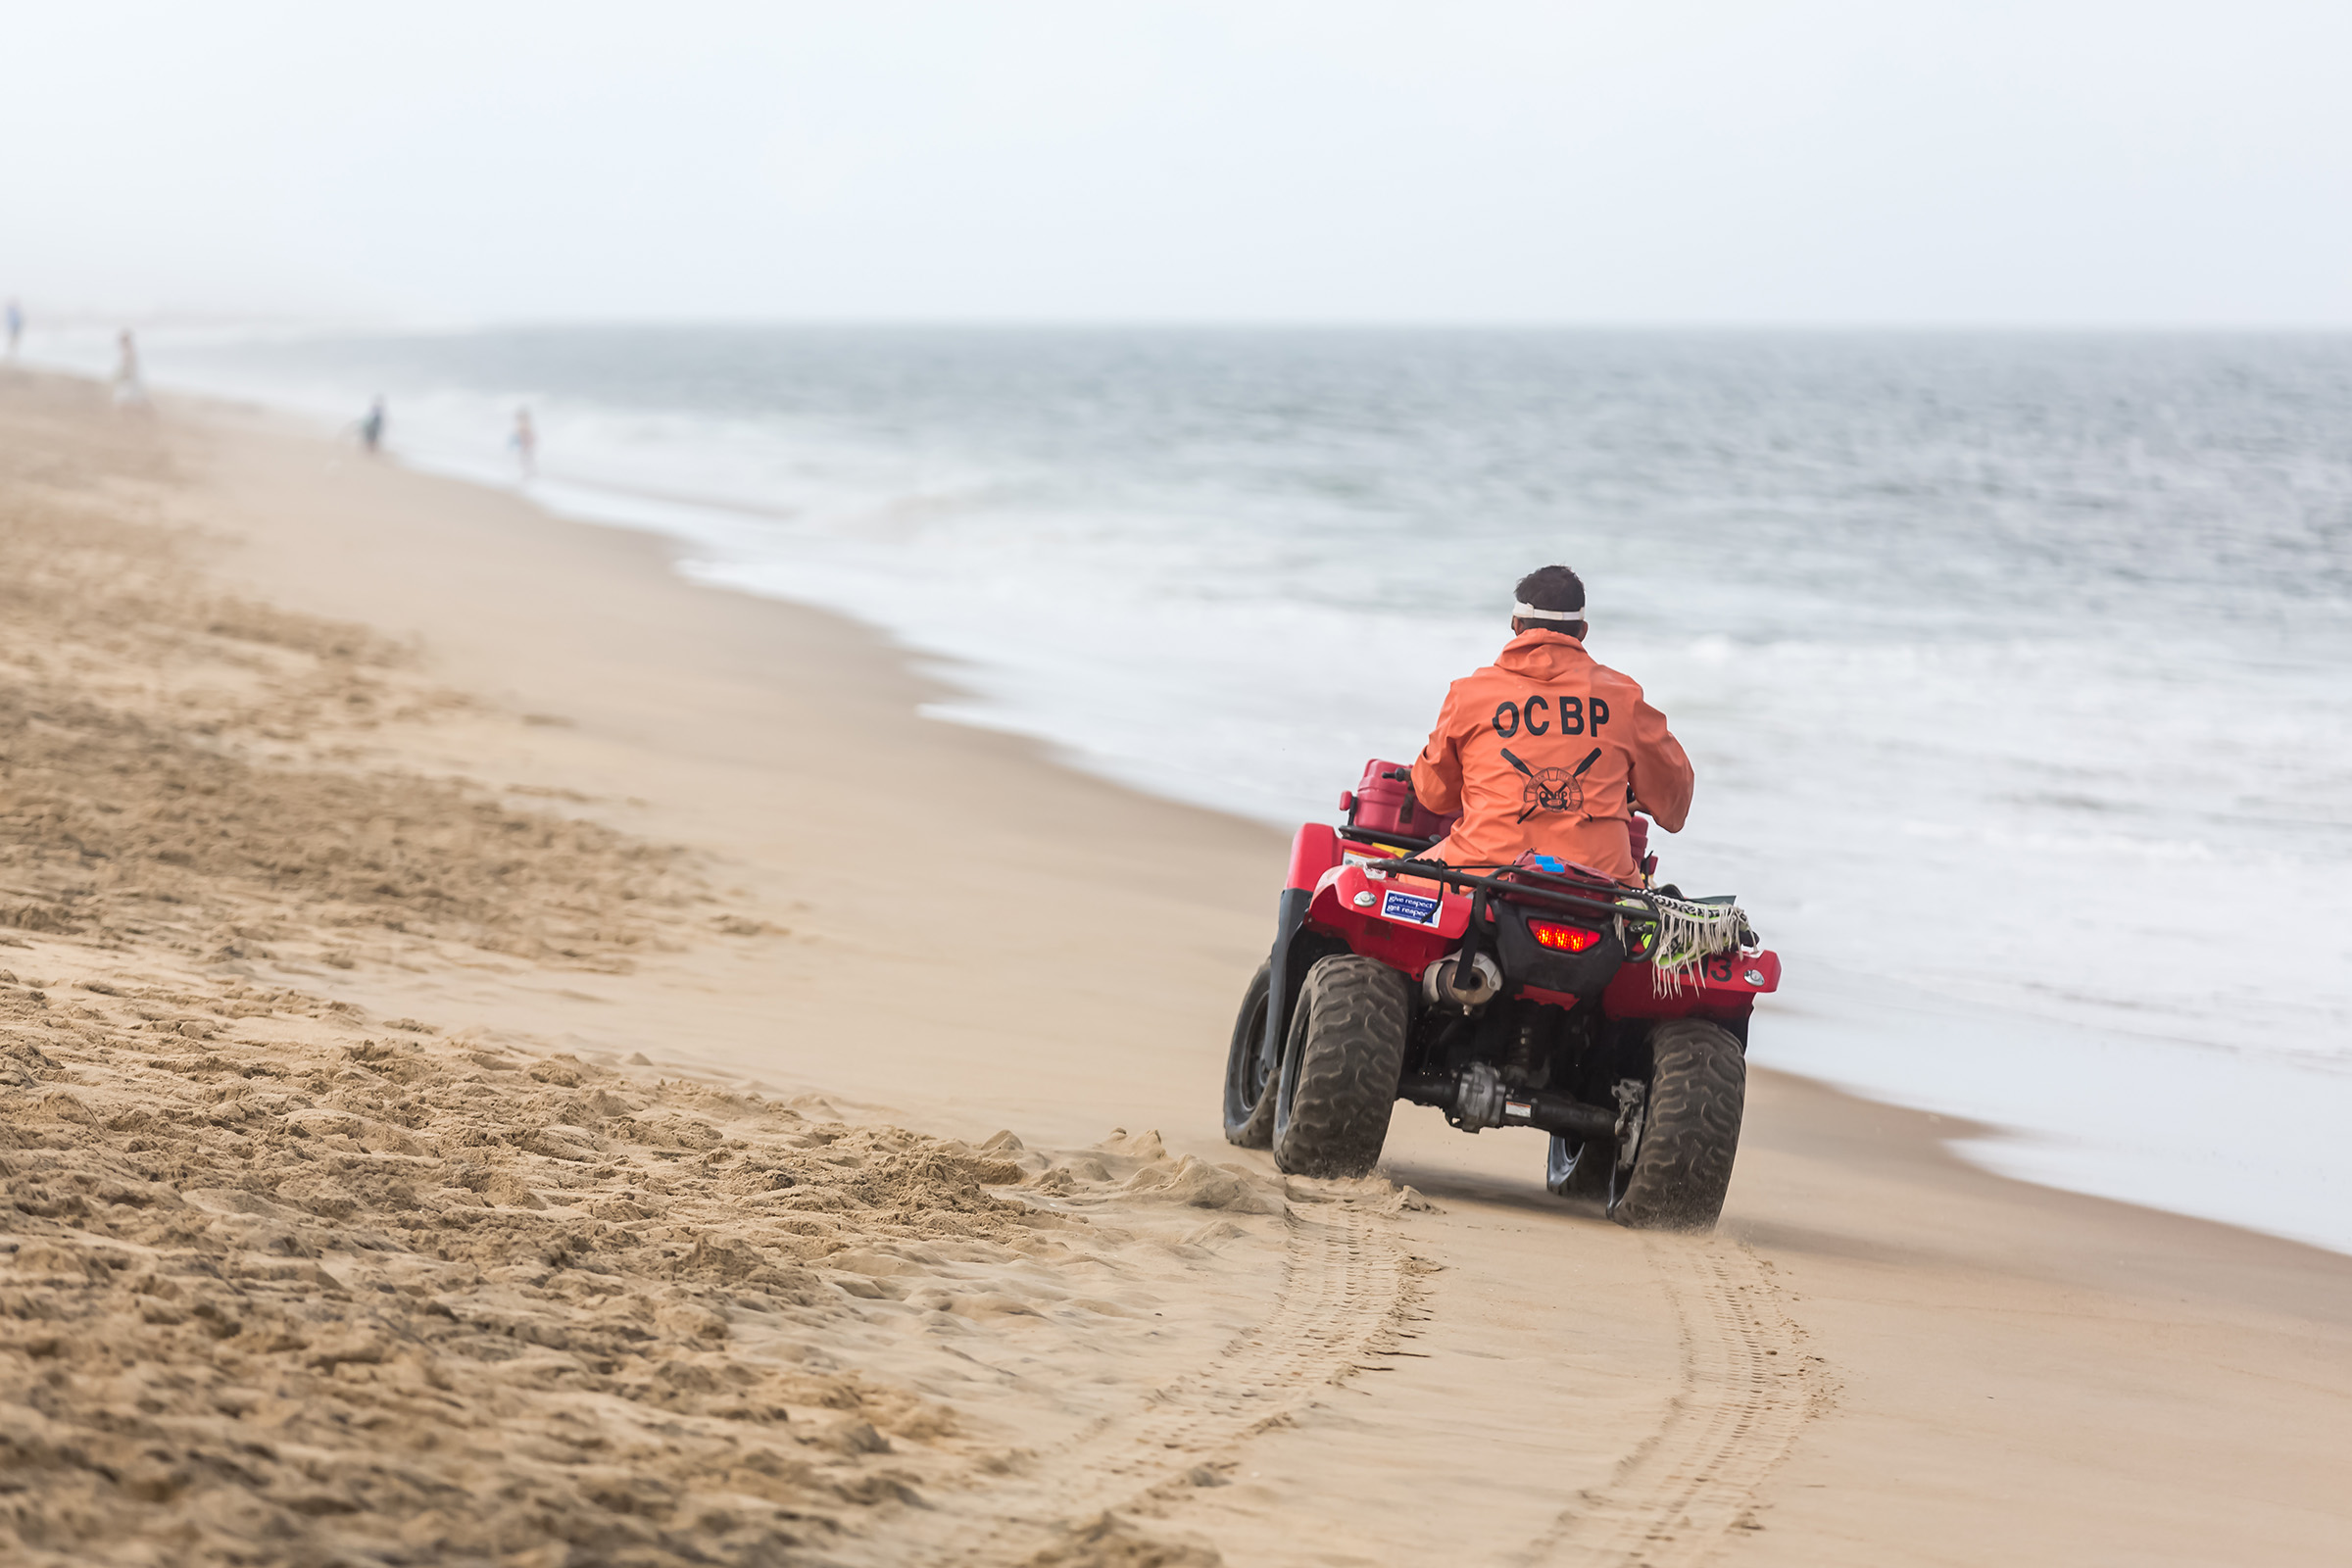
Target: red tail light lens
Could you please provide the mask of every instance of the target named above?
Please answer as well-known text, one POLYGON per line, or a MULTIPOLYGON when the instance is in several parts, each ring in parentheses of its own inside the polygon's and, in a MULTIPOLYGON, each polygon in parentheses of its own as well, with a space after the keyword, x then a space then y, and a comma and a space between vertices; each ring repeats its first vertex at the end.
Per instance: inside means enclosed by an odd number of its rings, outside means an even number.
POLYGON ((1577 954, 1595 946, 1602 939, 1599 932, 1576 926, 1543 921, 1530 921, 1530 930, 1539 944, 1547 949, 1577 954))

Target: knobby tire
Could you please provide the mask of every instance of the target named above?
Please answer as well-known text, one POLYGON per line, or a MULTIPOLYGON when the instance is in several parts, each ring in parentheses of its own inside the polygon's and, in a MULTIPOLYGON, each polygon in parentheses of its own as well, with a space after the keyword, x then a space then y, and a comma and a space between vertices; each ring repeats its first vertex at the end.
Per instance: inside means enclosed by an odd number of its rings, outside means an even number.
POLYGON ((1717 1222, 1730 1185, 1742 1117, 1745 1085, 1744 1054, 1739 1040, 1721 1026, 1704 1020, 1685 1018, 1661 1022, 1650 1033, 1653 1069, 1637 1157, 1611 1215, 1618 1223, 1641 1229, 1706 1231, 1717 1222))
POLYGON ((1315 1177, 1354 1178, 1370 1173, 1384 1145, 1401 1074, 1410 1018, 1410 989, 1404 975, 1371 958, 1351 954, 1323 957, 1308 971, 1289 1032, 1278 1086, 1272 1148, 1277 1165, 1287 1173, 1315 1177))

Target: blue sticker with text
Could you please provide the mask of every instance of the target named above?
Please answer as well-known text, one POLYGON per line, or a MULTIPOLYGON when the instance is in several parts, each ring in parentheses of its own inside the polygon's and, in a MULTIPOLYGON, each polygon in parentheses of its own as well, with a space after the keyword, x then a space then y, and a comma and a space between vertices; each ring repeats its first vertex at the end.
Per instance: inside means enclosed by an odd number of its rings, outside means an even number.
POLYGON ((1384 892, 1381 910, 1384 917, 1418 924, 1427 925, 1435 922, 1440 906, 1440 899, 1394 890, 1384 892))

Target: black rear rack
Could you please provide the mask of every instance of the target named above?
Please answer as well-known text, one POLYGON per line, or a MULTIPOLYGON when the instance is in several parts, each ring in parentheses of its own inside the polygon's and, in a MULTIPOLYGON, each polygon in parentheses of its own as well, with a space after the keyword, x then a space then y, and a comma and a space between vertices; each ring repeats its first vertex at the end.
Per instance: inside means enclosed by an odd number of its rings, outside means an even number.
POLYGON ((1658 907, 1645 892, 1613 884, 1599 885, 1591 881, 1518 865, 1489 864, 1458 866, 1407 858, 1364 865, 1365 874, 1380 877, 1411 877, 1489 894, 1508 902, 1528 904, 1553 908, 1659 923, 1658 907), (1617 901, 1637 901, 1642 907, 1638 911, 1617 901), (1590 896, 1606 891, 1609 900, 1590 896), (1508 875, 1480 874, 1499 870, 1508 875))

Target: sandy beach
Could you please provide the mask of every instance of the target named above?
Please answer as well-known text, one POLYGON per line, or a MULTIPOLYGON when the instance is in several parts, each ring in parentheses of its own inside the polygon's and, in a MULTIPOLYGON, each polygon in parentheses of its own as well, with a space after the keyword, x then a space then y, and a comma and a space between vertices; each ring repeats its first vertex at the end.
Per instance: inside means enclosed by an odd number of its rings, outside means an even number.
MULTIPOLYGON (((0 1228, 0 1543, 25 1563, 1661 1564, 2323 1564, 2352 1559, 2352 1256, 1987 1175, 1945 1150, 1976 1129, 1758 1071, 1726 1219, 1707 1239, 1634 1234, 1545 1193, 1534 1135, 1466 1137, 1400 1106, 1380 1175, 1356 1185, 1291 1180, 1218 1137, 1215 1094, 1235 1001, 1265 946, 1286 845, 1261 826, 1123 792, 1006 737, 921 718, 941 690, 879 635, 837 617, 684 582, 657 538, 554 519, 513 496, 420 475, 223 403, 115 411, 90 383, 0 371, 0 1159, 12 1207, 0 1228)), ((1805 1007, 1797 972, 1772 1007, 1805 1007)))

